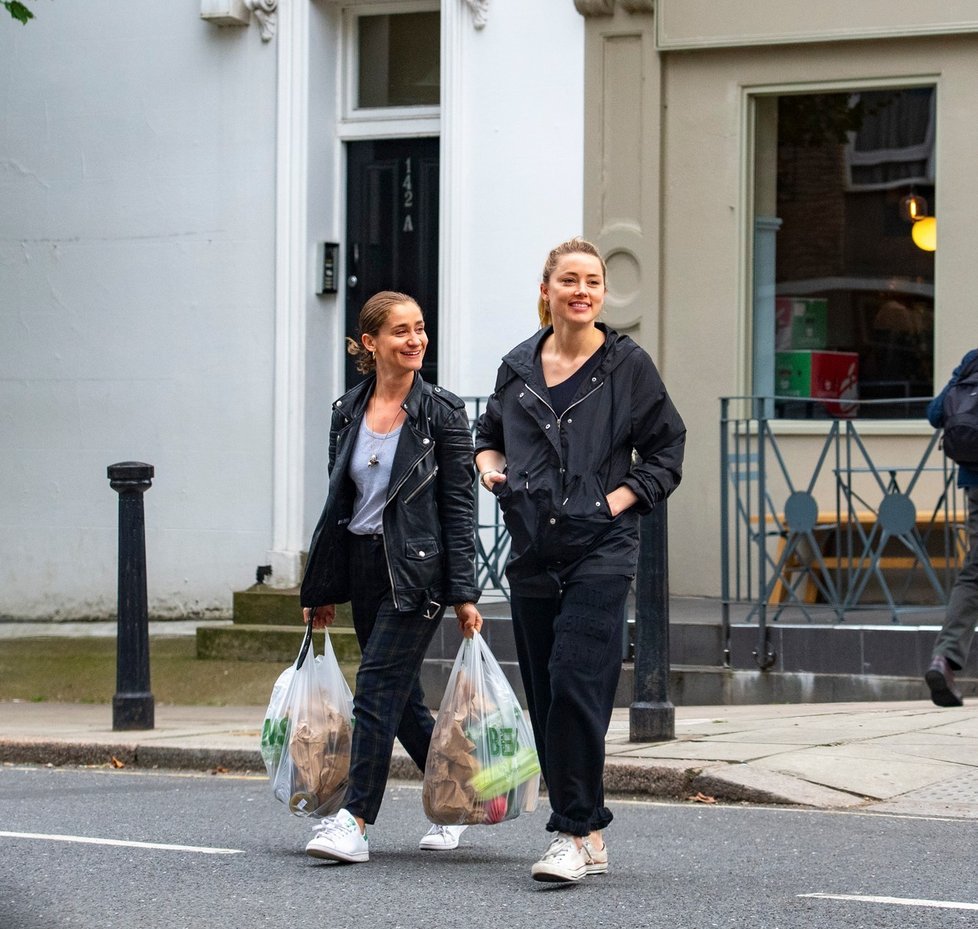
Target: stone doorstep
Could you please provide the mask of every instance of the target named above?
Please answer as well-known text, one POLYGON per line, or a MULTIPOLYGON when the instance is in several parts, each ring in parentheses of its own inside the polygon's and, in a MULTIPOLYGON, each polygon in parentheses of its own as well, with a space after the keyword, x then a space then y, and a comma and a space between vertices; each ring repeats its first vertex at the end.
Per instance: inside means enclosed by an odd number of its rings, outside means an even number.
MULTIPOLYGON (((816 674, 673 665, 669 673, 669 700, 675 706, 705 706, 897 701, 908 700, 930 702, 929 690, 921 677, 897 677, 873 675, 816 674)), ((448 681, 453 661, 427 658, 422 669, 422 685, 429 705, 437 707, 448 681)), ((629 707, 634 701, 634 662, 624 662, 613 706, 617 708, 629 707)), ((521 703, 525 704, 525 696, 517 662, 499 661, 500 666, 521 703)), ((966 696, 978 696, 978 678, 958 680, 966 696)))
MULTIPOLYGON (((286 665, 296 660, 305 632, 304 626, 294 624, 289 626, 260 625, 246 626, 199 627, 196 632, 197 658, 202 659, 243 660, 262 660, 286 665)), ((340 665, 358 664, 360 657, 360 650, 352 627, 335 626, 330 628, 329 639, 340 665)), ((324 634, 317 632, 314 637, 313 646, 317 654, 322 654, 324 634)))
MULTIPOLYGON (((713 705, 900 700, 929 700, 923 678, 936 630, 930 627, 895 624, 886 625, 769 623, 769 640, 776 655, 776 664, 770 671, 759 671, 753 658, 758 632, 756 624, 733 623, 731 627, 731 668, 723 667, 722 634, 718 623, 673 621, 670 625, 670 698, 675 705, 713 705)), ((235 618, 233 627, 198 629, 198 657, 269 660, 285 664, 295 658, 303 628, 294 623, 299 611, 297 588, 282 590, 258 584, 235 595, 235 618), (281 615, 287 622, 274 622, 281 615)), ((454 617, 446 615, 426 658, 421 681, 431 704, 440 702, 460 641, 454 617)), ((505 608, 486 618, 483 634, 521 700, 522 685, 516 664, 511 624, 505 608)), ((965 696, 978 695, 978 654, 973 653, 959 681, 965 696)), ((633 664, 626 661, 614 705, 626 707, 633 701, 633 664)), ((341 646, 343 625, 332 627, 332 640, 341 663, 355 663, 360 656, 351 635, 349 647, 341 646)), ((349 604, 341 606, 340 624, 348 618, 349 604)))
MULTIPOLYGON (((243 591, 234 592, 232 617, 235 625, 267 625, 286 626, 301 622, 301 607, 299 597, 299 588, 275 588, 265 584, 256 584, 243 591)), ((352 617, 349 604, 338 604, 335 626, 352 627, 352 617)))

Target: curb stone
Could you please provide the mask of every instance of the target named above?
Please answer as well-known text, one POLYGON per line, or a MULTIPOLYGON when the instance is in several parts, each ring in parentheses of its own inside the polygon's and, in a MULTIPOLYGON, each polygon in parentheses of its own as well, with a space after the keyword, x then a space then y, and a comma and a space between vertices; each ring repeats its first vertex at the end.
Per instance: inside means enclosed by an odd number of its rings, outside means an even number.
MULTIPOLYGON (((653 765, 638 765, 609 761, 605 770, 605 788, 609 794, 641 796, 649 799, 684 800, 697 793, 706 794, 721 802, 742 802, 814 806, 837 808, 858 805, 862 799, 772 772, 760 772, 743 765, 723 765, 704 769, 702 764, 666 760, 653 765)), ((127 767, 164 770, 213 771, 264 774, 265 767, 259 751, 239 749, 205 749, 124 743, 77 743, 0 740, 0 763, 63 766, 102 766, 112 764, 113 757, 127 767)), ((390 774, 392 780, 421 781, 421 774, 407 754, 398 749, 392 756, 390 774)))

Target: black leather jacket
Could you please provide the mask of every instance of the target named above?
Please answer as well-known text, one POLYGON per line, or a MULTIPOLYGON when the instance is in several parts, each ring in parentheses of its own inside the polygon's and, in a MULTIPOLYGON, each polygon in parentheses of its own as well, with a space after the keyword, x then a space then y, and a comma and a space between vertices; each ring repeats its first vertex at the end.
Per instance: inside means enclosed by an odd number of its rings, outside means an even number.
MULTIPOLYGON (((396 610, 433 612, 432 603, 445 605, 478 600, 480 593, 475 584, 474 495, 473 445, 463 402, 445 389, 427 384, 418 374, 404 404, 407 415, 398 439, 383 517, 384 550, 396 610)), ((334 403, 330 432, 328 497, 311 542, 299 599, 305 608, 345 602, 351 599, 347 529, 352 513, 356 490, 348 474, 350 458, 375 380, 371 376, 334 403)))
POLYGON ((504 356, 494 391, 476 429, 476 452, 492 448, 505 454, 507 480, 493 488, 512 540, 506 572, 514 591, 527 595, 551 595, 571 575, 615 574, 634 575, 637 566, 639 517, 669 495, 681 481, 686 429, 649 355, 631 339, 597 323, 606 336, 602 360, 590 377, 585 379, 567 410, 559 418, 551 407, 538 356, 541 342, 552 332, 548 326, 504 356), (613 519, 607 507, 606 495, 624 483, 638 496, 638 503, 613 519))

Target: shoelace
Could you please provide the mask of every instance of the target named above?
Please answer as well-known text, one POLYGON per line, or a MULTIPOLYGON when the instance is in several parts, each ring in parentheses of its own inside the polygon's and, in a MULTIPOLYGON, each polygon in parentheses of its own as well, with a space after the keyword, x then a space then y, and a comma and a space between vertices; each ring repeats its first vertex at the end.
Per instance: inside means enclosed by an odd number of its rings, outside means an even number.
POLYGON ((316 838, 322 838, 347 835, 350 831, 349 824, 342 822, 336 817, 323 818, 320 823, 314 827, 316 838))
POLYGON ((605 849, 603 845, 601 849, 597 849, 588 839, 585 839, 582 846, 582 849, 589 863, 593 863, 596 862, 596 856, 605 849))
POLYGON ((541 861, 553 860, 561 857, 569 851, 576 851, 577 847, 573 840, 563 837, 555 838, 542 857, 541 861))

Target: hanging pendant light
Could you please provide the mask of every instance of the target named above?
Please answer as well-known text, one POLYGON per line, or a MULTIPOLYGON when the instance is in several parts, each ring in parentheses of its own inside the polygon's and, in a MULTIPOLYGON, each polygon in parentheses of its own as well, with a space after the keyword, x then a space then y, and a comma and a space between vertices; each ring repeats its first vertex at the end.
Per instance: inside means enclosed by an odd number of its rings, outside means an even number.
POLYGON ((927 216, 928 206, 926 199, 921 196, 911 192, 902 198, 899 203, 899 209, 901 218, 910 222, 915 222, 927 216))

